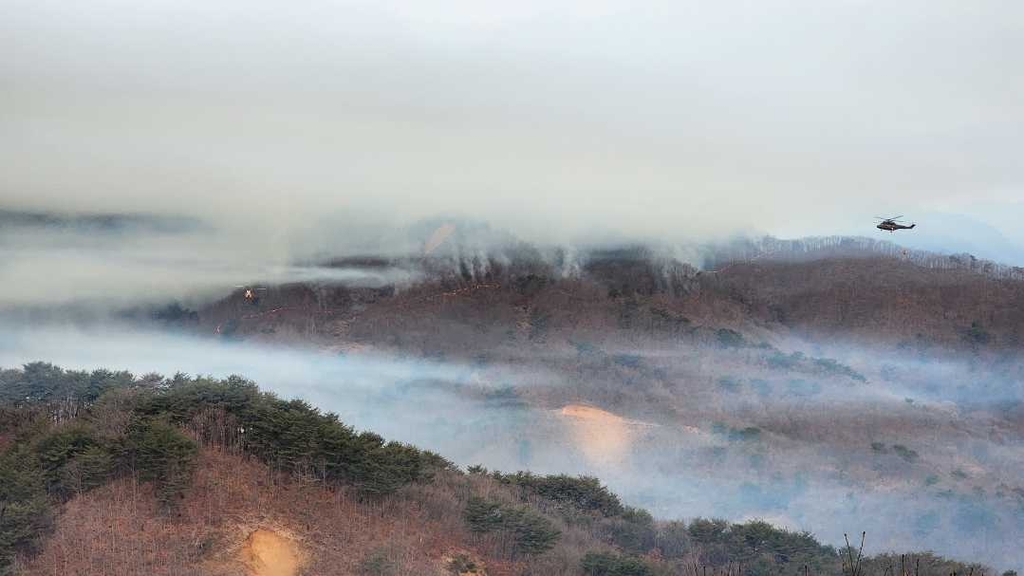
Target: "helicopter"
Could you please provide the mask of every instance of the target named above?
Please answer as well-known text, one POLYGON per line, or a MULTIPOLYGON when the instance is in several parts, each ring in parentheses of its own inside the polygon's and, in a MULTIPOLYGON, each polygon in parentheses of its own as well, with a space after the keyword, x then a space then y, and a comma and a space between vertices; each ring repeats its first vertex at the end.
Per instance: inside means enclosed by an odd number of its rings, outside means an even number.
POLYGON ((888 218, 876 217, 876 219, 880 220, 876 227, 881 230, 888 231, 891 233, 897 230, 907 230, 912 229, 917 225, 913 223, 906 225, 899 221, 902 215, 888 218))

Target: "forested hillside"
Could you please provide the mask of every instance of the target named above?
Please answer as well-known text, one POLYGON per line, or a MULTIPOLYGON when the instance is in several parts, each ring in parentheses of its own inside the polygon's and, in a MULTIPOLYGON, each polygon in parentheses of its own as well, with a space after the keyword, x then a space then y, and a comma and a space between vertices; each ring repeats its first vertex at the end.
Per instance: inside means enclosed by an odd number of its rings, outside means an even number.
MULTIPOLYGON (((0 372, 0 568, 3 573, 262 574, 259 559, 268 546, 278 552, 274 557, 295 574, 543 574, 629 575, 682 574, 840 574, 859 553, 821 544, 810 534, 785 531, 760 520, 737 524, 712 519, 656 520, 647 511, 626 505, 595 478, 492 472, 476 466, 461 470, 441 456, 353 429, 301 400, 282 400, 241 378, 165 377, 108 371, 81 372, 35 363, 0 372)), ((927 554, 913 554, 902 565, 923 576, 986 571, 985 567, 954 562, 927 554)), ((889 555, 859 559, 860 573, 882 575, 900 568, 901 558, 889 555)), ((869 537, 874 517, 863 519, 869 537)))
MULTIPOLYGON (((1016 274, 994 274, 982 266, 958 265, 956 258, 922 254, 903 256, 866 249, 836 254, 786 245, 785 258, 775 252, 734 255, 703 270, 645 247, 588 252, 584 255, 548 254, 526 246, 509 253, 474 257, 399 259, 387 264, 409 270, 417 280, 406 286, 350 287, 327 283, 296 283, 265 287, 255 305, 243 298, 244 290, 195 311, 171 307, 152 313, 159 322, 232 338, 257 338, 274 341, 313 341, 329 345, 391 347, 432 352, 432 343, 485 351, 498 347, 615 333, 616 337, 657 340, 701 339, 720 329, 735 330, 755 341, 774 342, 793 335, 831 342, 867 342, 957 353, 1014 352, 1024 339, 1024 284, 1016 274), (438 330, 445 338, 425 339, 438 330)), ((341 269, 365 269, 364 261, 342 260, 328 263, 341 269)))

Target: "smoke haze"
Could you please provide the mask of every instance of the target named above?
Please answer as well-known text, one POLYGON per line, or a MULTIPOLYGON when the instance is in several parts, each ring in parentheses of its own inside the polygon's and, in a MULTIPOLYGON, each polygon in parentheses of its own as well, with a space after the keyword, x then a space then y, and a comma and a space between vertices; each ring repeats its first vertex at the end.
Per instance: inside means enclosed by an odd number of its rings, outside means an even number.
POLYGON ((3 204, 24 209, 197 214, 236 231, 266 252, 289 254, 291 236, 328 214, 354 228, 369 221, 392 228, 441 213, 485 220, 533 241, 554 242, 623 236, 664 241, 759 231, 789 236, 865 230, 872 215, 921 214, 928 208, 963 214, 985 205, 975 217, 1022 242, 1004 211, 1019 213, 1024 171, 1015 152, 1024 147, 1024 109, 1020 105, 1023 7, 1013 2, 865 2, 721 3, 518 3, 516 8, 461 2, 398 3, 314 2, 285 9, 267 2, 130 2, 102 0, 81 6, 46 0, 5 0, 0 33, 0 151, 5 163, 0 179, 3 204))
POLYGON ((358 427, 439 452, 462 466, 481 464, 495 469, 597 475, 632 505, 644 506, 661 518, 712 516, 734 519, 764 518, 792 529, 812 531, 825 541, 838 545, 844 532, 868 530, 870 551, 931 548, 940 553, 1008 565, 1017 560, 1014 544, 1024 532, 1024 520, 1011 489, 1024 474, 1024 428, 1012 431, 999 422, 1021 394, 1019 373, 984 371, 953 358, 922 358, 847 347, 841 359, 868 371, 875 384, 851 385, 841 378, 815 380, 735 378, 738 386, 754 388, 725 403, 709 397, 699 382, 707 377, 720 381, 742 374, 728 359, 737 355, 677 345, 637 356, 667 370, 690 404, 670 418, 634 408, 621 415, 586 404, 547 407, 524 401, 537 389, 561 390, 572 397, 569 381, 557 366, 567 358, 542 358, 485 364, 435 361, 377 354, 342 355, 296 348, 229 342, 114 326, 9 327, 0 337, 0 366, 14 366, 42 358, 73 369, 129 369, 138 374, 179 372, 222 377, 237 373, 286 398, 300 397, 358 427), (920 460, 935 469, 926 479, 904 476, 908 462, 920 460), (988 441, 978 431, 996 425, 988 441), (986 383, 965 390, 964 380, 986 383), (861 364, 856 357, 875 359, 876 364, 861 364), (692 373, 702 357, 706 367, 692 373))
MULTIPOLYGON (((935 314, 941 333, 927 352, 836 339, 829 345, 799 337, 773 309, 741 326, 757 302, 709 299, 704 318, 687 318, 672 307, 694 294, 656 293, 642 303, 651 325, 747 337, 728 328, 751 329, 777 346, 713 347, 616 330, 638 301, 615 284, 637 271, 611 257, 601 281, 534 305, 527 294, 550 279, 520 275, 496 315, 468 317, 492 300, 434 305, 459 291, 439 280, 418 300, 388 299, 346 340, 375 297, 339 291, 338 317, 308 293, 297 308, 335 329, 300 333, 296 318, 263 321, 240 294, 243 287, 294 283, 405 291, 431 272, 414 258, 511 262, 517 249, 570 278, 587 249, 645 245, 679 268, 702 266, 700 246, 768 233, 784 237, 866 235, 938 252, 966 251, 1011 265, 1024 265, 1024 105, 1024 3, 1007 1, 675 2, 521 2, 313 0, 288 7, 269 1, 0 0, 0 367, 41 360, 67 367, 245 376, 285 397, 301 397, 359 428, 436 451, 462 465, 597 475, 628 502, 662 517, 761 517, 838 545, 844 532, 868 531, 870 548, 921 549, 1010 565, 1024 539, 1024 368, 1009 347, 1017 327, 1000 325, 999 350, 983 357, 984 328, 1019 308, 1012 290, 989 290, 1001 298, 935 314), (113 321, 128 308, 172 303, 203 309, 205 337, 113 321), (881 234, 871 218, 899 214, 919 223, 912 236, 881 234), (568 327, 549 342, 532 336, 554 317, 568 327), (417 339, 450 337, 429 360, 417 339), (249 318, 251 332, 233 336, 220 328, 249 318), (338 353, 338 348, 365 343, 371 351, 338 353), (389 326, 408 317, 409 334, 389 326)), ((869 335, 879 316, 839 306, 848 287, 814 294, 869 335)), ((889 284, 900 299, 926 292, 966 303, 952 275, 949 289, 889 284)), ((468 285, 477 270, 456 269, 451 276, 468 285)))

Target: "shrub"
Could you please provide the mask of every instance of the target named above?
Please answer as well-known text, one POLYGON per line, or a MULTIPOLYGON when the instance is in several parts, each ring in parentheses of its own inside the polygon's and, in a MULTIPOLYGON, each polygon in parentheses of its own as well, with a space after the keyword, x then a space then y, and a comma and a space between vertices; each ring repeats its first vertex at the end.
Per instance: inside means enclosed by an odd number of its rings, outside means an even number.
POLYGON ((783 353, 776 350, 772 355, 767 358, 767 363, 770 368, 782 370, 787 370, 792 368, 798 364, 803 358, 803 354, 799 352, 795 352, 789 355, 783 353))
POLYGON ((866 378, 861 374, 850 367, 840 363, 834 359, 826 358, 813 358, 814 365, 827 374, 841 375, 846 376, 854 380, 861 382, 866 382, 866 378))
POLYGON ((586 576, 652 576, 655 572, 643 561, 634 557, 626 557, 607 552, 587 552, 580 561, 580 566, 586 576))
POLYGON ((476 574, 483 574, 482 569, 471 557, 463 553, 457 553, 451 558, 446 567, 450 574, 461 575, 465 573, 476 574))
POLYGON ((680 521, 670 521, 659 527, 656 537, 656 544, 664 557, 669 558, 679 558, 685 555, 691 549, 690 536, 686 524, 680 521))
POLYGON ((913 462, 917 460, 919 456, 917 452, 906 447, 903 445, 897 444, 892 446, 893 451, 899 456, 908 462, 913 462))
POLYGON ((735 438, 744 441, 750 441, 758 439, 760 436, 761 432, 760 428, 756 427, 745 427, 735 433, 735 438))
POLYGON ((611 527, 611 534, 612 542, 627 552, 636 553, 641 553, 653 548, 656 541, 656 531, 653 518, 646 510, 626 506, 621 515, 613 520, 611 527))
POLYGON ((127 441, 130 458, 133 468, 141 480, 153 482, 157 488, 156 493, 158 501, 165 506, 171 506, 177 498, 180 498, 190 483, 198 447, 195 441, 181 433, 176 427, 162 420, 148 419, 138 424, 130 433, 127 441))
POLYGON ((512 546, 509 555, 513 559, 520 555, 537 555, 551 549, 557 542, 561 534, 546 517, 526 507, 513 507, 505 506, 496 501, 475 497, 470 498, 464 511, 464 518, 471 531, 478 533, 490 533, 497 532, 511 539, 512 546))
POLYGON ((587 476, 550 475, 542 476, 526 472, 519 472, 512 474, 503 474, 496 472, 491 476, 501 483, 518 487, 520 491, 520 497, 525 500, 527 496, 534 496, 584 512, 595 512, 607 517, 623 513, 623 506, 617 496, 600 483, 599 478, 587 476))
POLYGON ((560 531, 556 529, 550 521, 542 515, 524 507, 506 511, 506 529, 512 532, 515 546, 513 558, 520 553, 528 555, 540 554, 549 550, 554 547, 561 535, 560 531))
POLYGON ((103 485, 112 477, 114 469, 114 459, 102 446, 90 446, 70 460, 62 469, 59 482, 65 494, 84 492, 103 485))
POLYGON ((760 428, 752 426, 744 427, 742 429, 728 426, 722 422, 714 422, 712 425, 712 433, 718 435, 724 436, 731 441, 750 441, 757 440, 762 432, 760 428))
POLYGON ((26 446, 19 446, 0 455, 0 574, 5 574, 16 553, 23 550, 30 550, 51 525, 52 513, 45 489, 45 476, 39 467, 37 459, 26 446))
MULTIPOLYGON (((74 425, 45 436, 36 444, 35 451, 38 455, 40 465, 45 477, 45 485, 48 492, 62 498, 68 497, 71 493, 80 491, 82 485, 74 482, 75 473, 66 469, 78 455, 88 452, 87 460, 97 462, 102 457, 98 454, 105 452, 98 446, 98 442, 86 428, 80 425, 74 425), (72 485, 66 484, 71 481, 72 485)), ((106 470, 99 470, 96 474, 107 474, 110 470, 108 457, 106 470)))
POLYGON ((744 337, 737 331, 725 328, 721 328, 716 331, 716 338, 719 345, 725 348, 737 348, 744 345, 744 337))
POLYGON ((478 497, 471 497, 468 501, 463 515, 471 531, 479 533, 488 533, 499 529, 503 526, 502 505, 498 502, 478 497))
POLYGON ((969 342, 976 345, 983 345, 989 343, 991 336, 987 331, 983 329, 981 323, 977 321, 973 321, 970 327, 965 334, 965 339, 969 342))
POLYGON ((160 321, 166 324, 173 324, 196 323, 199 321, 199 313, 182 306, 180 303, 174 302, 156 310, 151 313, 151 317, 155 320, 160 321))
POLYGON ((683 315, 677 314, 669 310, 663 309, 656 307, 651 307, 650 312, 655 322, 660 326, 676 332, 686 329, 692 324, 691 320, 683 315))

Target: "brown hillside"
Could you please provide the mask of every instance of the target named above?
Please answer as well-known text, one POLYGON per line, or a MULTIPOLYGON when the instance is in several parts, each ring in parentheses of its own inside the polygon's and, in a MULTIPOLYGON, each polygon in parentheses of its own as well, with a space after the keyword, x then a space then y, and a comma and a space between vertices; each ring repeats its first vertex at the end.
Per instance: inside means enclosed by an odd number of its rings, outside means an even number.
POLYGON ((932 269, 894 258, 831 259, 802 262, 742 263, 729 266, 703 284, 714 298, 728 298, 746 303, 750 315, 818 336, 871 338, 894 341, 920 341, 947 346, 967 346, 974 343, 995 346, 1016 346, 1024 340, 1024 282, 999 279, 966 270, 932 269), (971 337, 972 322, 984 332, 971 337))
POLYGON ((272 473, 265 465, 213 448, 203 449, 192 485, 173 513, 162 513, 149 485, 123 478, 72 499, 62 507, 55 530, 38 555, 20 564, 18 573, 26 576, 53 574, 147 576, 171 575, 250 576, 342 575, 383 573, 410 576, 454 574, 449 568, 453 558, 471 558, 487 575, 577 573, 581 545, 591 549, 601 545, 584 532, 560 526, 565 536, 556 549, 538 559, 510 562, 494 555, 501 545, 469 533, 460 515, 469 494, 482 494, 512 502, 513 494, 486 477, 443 474, 430 484, 410 486, 381 501, 361 500, 344 489, 326 488, 314 481, 272 473))
POLYGON ((270 288, 256 307, 245 303, 239 292, 200 311, 199 330, 225 335, 281 341, 304 340, 335 346, 371 346, 428 354, 463 354, 536 344, 547 346, 579 339, 706 340, 718 328, 737 330, 756 342, 797 334, 837 340, 869 340, 892 345, 937 346, 965 350, 1014 348, 1024 341, 1024 281, 999 278, 966 269, 937 269, 898 258, 878 257, 834 258, 799 262, 765 261, 729 264, 714 272, 703 272, 650 260, 604 258, 588 265, 575 277, 558 276, 552 272, 518 276, 500 268, 474 277, 437 277, 403 289, 294 284, 270 288))

